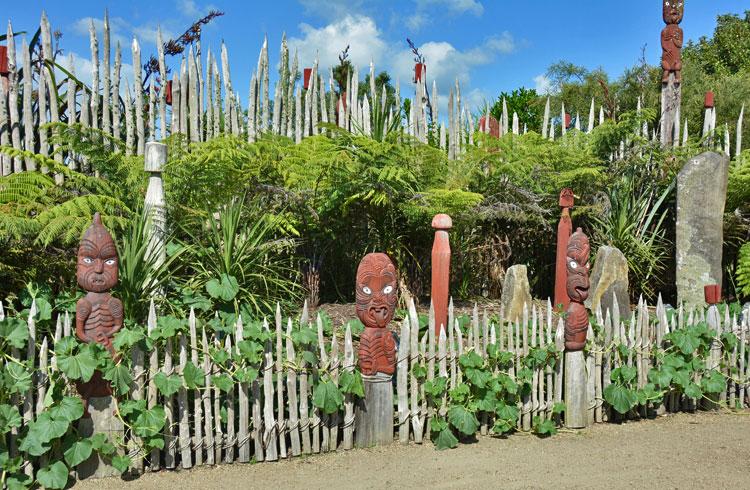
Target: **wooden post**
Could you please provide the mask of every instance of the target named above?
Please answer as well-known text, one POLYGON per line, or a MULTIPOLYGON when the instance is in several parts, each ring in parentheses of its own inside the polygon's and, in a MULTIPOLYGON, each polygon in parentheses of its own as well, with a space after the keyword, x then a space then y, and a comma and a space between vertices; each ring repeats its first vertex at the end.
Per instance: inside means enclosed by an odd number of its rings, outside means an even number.
MULTIPOLYGON (((133 83, 134 83, 135 122, 137 137, 137 155, 143 155, 145 150, 145 136, 143 110, 143 93, 142 72, 139 42, 134 38, 132 45, 132 50, 134 77, 133 83)), ((92 113, 92 118, 96 116, 92 113)))
POLYGON ((356 423, 355 438, 355 445, 362 448, 377 445, 384 445, 393 443, 393 400, 392 375, 381 373, 369 376, 363 376, 365 397, 357 407, 355 419, 356 423))
MULTIPOLYGON (((299 408, 297 394, 297 384, 296 359, 292 334, 292 322, 290 317, 287 324, 285 343, 286 341, 287 367, 287 390, 288 396, 289 428, 292 451, 292 456, 297 456, 301 454, 299 425, 299 408)), ((349 341, 351 341, 351 334, 348 328, 349 334, 349 341)), ((347 369, 346 359, 343 369, 347 369)))
POLYGON ((397 384, 398 402, 399 424, 399 441, 403 444, 408 444, 409 438, 409 422, 408 389, 407 385, 408 375, 409 342, 410 336, 409 323, 409 319, 405 318, 402 323, 398 355, 397 364, 397 384))
POLYGON ((278 413, 278 430, 280 457, 287 458, 286 435, 287 430, 284 413, 284 385, 282 365, 282 318, 280 304, 277 302, 275 315, 276 337, 276 358, 275 362, 276 384, 276 389, 278 413))
POLYGON ((570 208, 574 206, 574 197, 571 189, 565 188, 560 192, 559 201, 559 205, 562 209, 557 231, 557 244, 555 278, 554 301, 554 306, 562 311, 566 311, 569 303, 569 299, 566 290, 567 268, 566 254, 568 241, 572 233, 572 223, 569 212, 570 208))
MULTIPOLYGON (((193 416, 194 432, 192 443, 195 455, 195 466, 203 465, 203 449, 204 444, 203 435, 203 423, 202 402, 200 394, 198 390, 194 390, 193 396, 194 410, 193 416)), ((196 319, 194 310, 191 306, 189 317, 189 328, 190 340, 191 362, 196 368, 199 366, 196 319)), ((147 145, 153 144, 149 142, 147 145)))
MULTIPOLYGON (((147 400, 147 408, 150 409, 157 405, 158 397, 158 393, 155 381, 155 377, 159 370, 158 351, 156 344, 154 344, 150 353, 149 358, 148 385, 147 400)), ((156 313, 153 298, 150 303, 147 324, 147 332, 149 336, 155 329, 157 325, 156 313)), ((151 450, 150 458, 150 462, 149 466, 151 471, 157 471, 160 466, 160 451, 157 447, 151 450)))
POLYGON ((566 405, 565 420, 565 427, 574 429, 588 427, 588 402, 587 389, 586 362, 583 351, 575 351, 573 352, 565 352, 565 401, 566 405))
MULTIPOLYGON (((274 368, 272 343, 269 339, 265 345, 265 349, 263 369, 264 406, 263 410, 264 426, 263 438, 265 445, 265 461, 276 461, 278 457, 277 435, 278 433, 273 410, 274 390, 272 378, 274 368)), ((270 334, 268 322, 264 320, 263 328, 267 334, 270 334)))
POLYGON ((435 312, 435 334, 439 335, 440 327, 449 328, 447 321, 450 273, 450 257, 451 255, 448 230, 452 229, 452 219, 446 214, 437 214, 432 221, 432 227, 436 230, 435 233, 432 251, 432 275, 431 298, 435 312))
POLYGON ((166 219, 165 198, 161 174, 166 163, 167 157, 167 147, 164 143, 150 142, 145 145, 146 151, 144 162, 145 171, 149 173, 149 180, 144 202, 144 206, 149 216, 149 241, 148 256, 157 252, 156 266, 163 264, 166 259, 165 235, 166 231, 166 219))
MULTIPOLYGON (((415 306, 412 298, 410 298, 408 304, 408 308, 410 324, 410 336, 408 340, 410 344, 410 389, 412 429, 414 434, 414 439, 415 443, 422 443, 422 430, 423 426, 420 417, 418 383, 417 377, 413 374, 415 368, 419 363, 418 337, 419 333, 419 321, 415 306)), ((402 341, 407 341, 407 338, 402 341)))

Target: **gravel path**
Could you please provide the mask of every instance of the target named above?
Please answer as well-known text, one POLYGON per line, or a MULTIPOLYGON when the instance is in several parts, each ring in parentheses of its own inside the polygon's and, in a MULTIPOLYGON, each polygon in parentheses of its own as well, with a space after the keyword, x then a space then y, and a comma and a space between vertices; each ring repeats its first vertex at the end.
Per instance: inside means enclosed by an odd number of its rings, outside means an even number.
POLYGON ((276 463, 223 465, 211 468, 149 474, 129 482, 113 479, 83 482, 74 487, 84 489, 165 489, 176 490, 199 489, 281 489, 424 488, 659 488, 750 488, 750 412, 732 413, 676 414, 654 420, 621 424, 599 424, 584 431, 564 432, 548 439, 540 439, 532 435, 516 434, 506 438, 480 437, 476 443, 460 445, 456 450, 437 451, 430 445, 393 446, 304 457, 276 463))

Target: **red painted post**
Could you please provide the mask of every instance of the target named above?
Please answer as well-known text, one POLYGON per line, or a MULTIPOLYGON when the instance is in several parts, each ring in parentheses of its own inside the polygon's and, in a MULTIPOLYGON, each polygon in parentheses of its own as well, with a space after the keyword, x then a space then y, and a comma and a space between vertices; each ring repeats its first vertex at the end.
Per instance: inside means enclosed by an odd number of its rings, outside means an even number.
POLYGON ((718 283, 704 286, 704 294, 705 302, 710 305, 718 304, 721 300, 721 287, 718 283))
POLYGON ((569 304, 569 298, 566 290, 567 270, 567 261, 566 261, 568 241, 572 233, 572 222, 570 217, 569 210, 574 204, 573 190, 566 188, 561 191, 559 198, 559 205, 562 209, 561 216, 558 226, 557 237, 556 260, 554 301, 555 307, 562 311, 566 311, 569 304))
POLYGON ((436 214, 432 221, 432 227, 436 230, 432 252, 432 274, 431 297, 435 314, 435 324, 436 334, 439 335, 441 325, 445 326, 446 332, 449 327, 447 326, 450 272, 450 258, 451 254, 448 230, 452 229, 452 220, 450 216, 446 214, 436 214))
POLYGON ((3 45, 0 48, 0 76, 8 76, 9 72, 8 60, 7 53, 7 46, 3 45))
POLYGON ((312 68, 304 68, 303 73, 303 86, 305 90, 309 89, 310 78, 312 73, 312 68))
POLYGON ((414 83, 420 82, 422 79, 423 72, 426 73, 426 65, 423 63, 416 63, 415 66, 414 83))
POLYGON ((705 93, 704 102, 704 108, 714 108, 715 105, 714 100, 714 94, 712 91, 708 91, 705 93))

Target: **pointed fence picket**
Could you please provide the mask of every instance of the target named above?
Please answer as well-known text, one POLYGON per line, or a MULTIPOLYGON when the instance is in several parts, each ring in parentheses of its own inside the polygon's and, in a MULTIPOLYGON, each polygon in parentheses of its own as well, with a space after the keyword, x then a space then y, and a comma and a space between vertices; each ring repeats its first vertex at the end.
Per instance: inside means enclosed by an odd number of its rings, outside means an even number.
MULTIPOLYGON (((132 400, 144 399, 149 407, 160 405, 165 408, 164 449, 143 453, 138 439, 127 432, 126 437, 135 470, 151 471, 235 462, 272 461, 315 452, 350 450, 353 446, 356 397, 348 392, 334 413, 326 413, 314 403, 316 386, 321 382, 339 383, 344 375, 355 373, 355 337, 350 324, 342 325, 344 332, 316 318, 315 343, 299 344, 294 340, 302 329, 312 329, 306 308, 299 320, 283 317, 280 309, 276 310, 274 331, 265 320, 260 327, 265 334, 260 365, 247 367, 233 354, 224 366, 212 360, 211 353, 217 349, 238 354, 251 329, 259 329, 238 317, 231 336, 213 331, 190 311, 185 329, 147 352, 131 349, 133 369, 132 400), (158 391, 156 376, 182 375, 202 369, 201 381, 184 382, 173 396, 158 391), (257 378, 232 379, 231 386, 218 386, 213 380, 237 369, 257 369, 257 378)), ((394 388, 397 406, 393 425, 394 441, 420 443, 429 435, 430 419, 445 415, 446 400, 425 401, 424 383, 442 376, 451 388, 463 382, 459 356, 473 351, 485 360, 494 347, 510 352, 514 362, 507 374, 514 378, 525 366, 524 357, 536 348, 558 353, 556 362, 531 368, 531 388, 521 402, 518 419, 521 430, 531 430, 540 420, 552 419, 560 424, 562 416, 554 406, 563 402, 562 321, 554 316, 551 304, 527 306, 520 322, 505 321, 502 310, 496 314, 489 310, 479 315, 476 307, 470 317, 456 318, 452 304, 449 310, 449 330, 442 329, 435 339, 434 313, 423 326, 411 300, 400 328, 394 388), (419 367, 427 368, 426 377, 416 375, 419 367)), ((714 305, 707 310, 667 310, 660 298, 654 309, 641 300, 624 322, 616 302, 612 311, 593 313, 597 326, 591 330, 587 351, 589 415, 592 424, 622 418, 605 405, 603 393, 611 383, 612 370, 630 364, 637 372, 634 384, 642 389, 649 381, 649 371, 660 364, 669 332, 704 321, 719 339, 731 333, 737 343, 714 342, 707 362, 721 370, 727 379, 727 389, 712 400, 692 401, 680 393, 668 393, 662 402, 652 401, 630 415, 644 417, 669 411, 726 406, 733 410, 749 408, 750 342, 750 309, 734 314, 725 307, 722 315, 714 305), (619 347, 622 343, 631 350, 625 356, 619 347)), ((1 367, 18 362, 37 368, 29 389, 12 399, 21 410, 23 426, 1 436, 12 454, 18 454, 18 439, 24 427, 46 408, 44 402, 51 374, 59 370, 54 348, 63 336, 72 334, 70 315, 63 313, 41 330, 35 304, 22 314, 29 336, 25 349, 13 348, 1 367)), ((150 305, 146 333, 152 334, 160 323, 154 305, 150 305)), ((495 423, 492 413, 482 413, 479 432, 488 433, 495 423)), ((28 457, 23 469, 30 475, 46 459, 28 457)), ((6 318, 6 310, 0 306, 0 322, 6 318)))

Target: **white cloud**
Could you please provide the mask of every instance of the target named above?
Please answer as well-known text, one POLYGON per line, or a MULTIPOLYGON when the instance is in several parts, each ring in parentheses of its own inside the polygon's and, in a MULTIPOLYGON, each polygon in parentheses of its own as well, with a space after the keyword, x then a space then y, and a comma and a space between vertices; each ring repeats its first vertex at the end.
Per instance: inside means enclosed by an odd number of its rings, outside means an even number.
POLYGON ((191 0, 177 0, 178 11, 184 15, 190 17, 196 17, 201 14, 201 13, 196 5, 195 1, 191 0))
POLYGON ((436 7, 446 9, 453 13, 459 14, 470 13, 476 16, 480 16, 484 13, 484 8, 480 1, 472 0, 417 0, 417 4, 418 8, 436 7))
POLYGON ((414 13, 404 19, 405 26, 414 32, 429 24, 431 19, 443 14, 454 15, 461 15, 467 13, 473 14, 478 17, 482 15, 484 11, 483 5, 478 0, 416 0, 416 5, 414 13))
POLYGON ((316 56, 319 56, 321 68, 325 68, 338 64, 338 55, 349 45, 349 57, 353 64, 361 69, 369 64, 371 60, 377 65, 386 62, 385 56, 388 46, 374 20, 370 17, 359 15, 347 15, 342 19, 319 28, 315 28, 308 24, 301 24, 302 38, 289 38, 289 44, 291 51, 298 50, 301 63, 305 66, 312 66, 316 56))
POLYGON ((336 21, 348 16, 360 14, 362 11, 363 4, 362 0, 299 0, 304 9, 306 14, 320 17, 329 21, 336 21))
MULTIPOLYGON (((470 82, 470 73, 473 68, 491 63, 496 59, 498 55, 511 53, 516 47, 512 35, 507 31, 498 36, 493 36, 480 45, 463 51, 444 41, 439 42, 433 41, 427 42, 417 47, 423 55, 427 66, 427 72, 429 80, 437 80, 438 86, 445 91, 454 84, 456 77, 463 84, 470 82)), ((413 55, 409 49, 403 49, 392 58, 394 65, 392 72, 402 80, 408 80, 412 78, 414 67, 413 55)))
MULTIPOLYGON (((137 38, 143 49, 146 46, 154 47, 156 43, 158 26, 156 22, 149 22, 139 25, 132 25, 126 20, 120 17, 112 17, 109 19, 112 56, 114 56, 114 49, 118 41, 122 48, 124 57, 126 52, 129 52, 133 37, 137 38)), ((103 27, 104 23, 103 18, 84 17, 77 20, 73 23, 73 32, 81 36, 89 38, 89 24, 93 21, 99 42, 100 58, 103 47, 103 27)), ((164 40, 170 39, 176 37, 172 31, 162 26, 162 35, 164 40)))
POLYGON ((552 90, 552 83, 550 79, 544 74, 540 74, 533 79, 537 93, 542 94, 549 94, 552 90))

